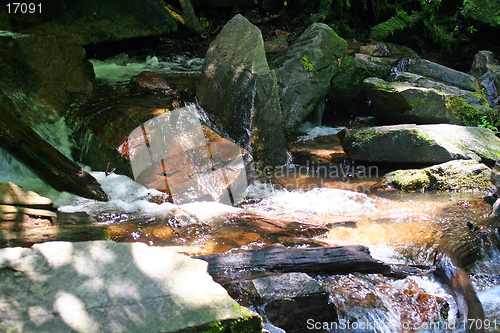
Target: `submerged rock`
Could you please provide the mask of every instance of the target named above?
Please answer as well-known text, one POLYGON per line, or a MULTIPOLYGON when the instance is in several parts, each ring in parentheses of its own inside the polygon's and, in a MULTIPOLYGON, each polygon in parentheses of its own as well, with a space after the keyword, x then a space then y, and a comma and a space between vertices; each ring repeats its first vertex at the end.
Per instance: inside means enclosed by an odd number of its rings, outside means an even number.
POLYGON ((207 264, 203 261, 190 258, 163 248, 151 247, 141 243, 116 243, 108 241, 74 243, 64 242, 53 242, 35 245, 31 248, 10 248, 0 250, 0 293, 2 297, 0 316, 3 330, 20 332, 152 332, 209 331, 214 327, 225 332, 261 332, 262 320, 257 314, 237 304, 220 285, 216 284, 207 273, 207 264))
POLYGON ((324 100, 330 86, 330 81, 338 69, 339 64, 338 60, 345 54, 348 44, 327 25, 317 23, 310 26, 295 42, 287 51, 273 60, 272 66, 276 71, 283 114, 283 125, 286 130, 292 130, 303 122, 306 117, 324 100))
POLYGON ((485 122, 493 124, 496 119, 496 111, 490 108, 484 96, 479 93, 466 90, 432 80, 423 76, 406 72, 394 73, 385 81, 378 78, 369 78, 364 80, 365 87, 379 118, 388 123, 410 123, 414 122, 420 124, 444 122, 468 126, 478 126, 485 122))
POLYGON ((352 160, 361 161, 391 163, 408 163, 437 164, 456 159, 470 159, 493 165, 500 156, 500 141, 490 129, 475 127, 469 127, 447 124, 424 125, 407 124, 403 125, 382 126, 360 129, 352 129, 338 133, 345 151, 352 160))
POLYGON ((225 130, 236 142, 239 146, 249 150, 256 161, 266 166, 282 165, 286 160, 286 145, 282 122, 282 117, 275 71, 269 68, 266 58, 263 39, 260 30, 241 15, 237 15, 226 24, 221 32, 209 47, 197 89, 197 97, 201 106, 209 113, 219 118, 225 130))
POLYGON ((474 191, 490 193, 494 192, 495 188, 490 180, 491 170, 485 165, 472 160, 456 160, 426 168, 420 169, 397 170, 384 175, 380 181, 380 186, 391 187, 404 191, 412 192, 414 191, 423 192, 431 190, 459 192, 464 191, 474 191))

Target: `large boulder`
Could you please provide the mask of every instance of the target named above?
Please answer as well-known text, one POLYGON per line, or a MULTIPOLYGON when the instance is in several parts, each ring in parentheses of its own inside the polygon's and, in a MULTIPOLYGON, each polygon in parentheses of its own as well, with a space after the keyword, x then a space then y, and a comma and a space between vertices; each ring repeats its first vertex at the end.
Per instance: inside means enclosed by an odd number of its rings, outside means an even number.
POLYGON ((246 188, 253 179, 251 164, 252 159, 249 153, 234 143, 222 137, 201 122, 199 118, 198 110, 193 104, 180 108, 165 108, 169 104, 178 104, 169 96, 158 96, 153 103, 148 100, 145 104, 143 96, 134 96, 127 98, 113 99, 71 110, 68 121, 76 129, 74 139, 78 144, 79 150, 76 156, 94 169, 113 170, 117 173, 127 175, 146 187, 157 189, 166 193, 171 201, 177 204, 201 200, 215 201, 227 204, 236 203, 244 197, 246 188))
POLYGON ((178 254, 164 248, 151 247, 141 243, 117 243, 109 241, 89 242, 52 242, 35 245, 31 248, 9 248, 0 250, 0 288, 1 292, 0 313, 1 329, 10 332, 164 332, 207 332, 213 330, 228 332, 261 332, 261 318, 253 312, 237 304, 220 285, 216 284, 207 273, 207 263, 178 254))
POLYGON ((416 123, 420 124, 433 123, 449 123, 468 126, 477 126, 486 123, 493 124, 497 118, 495 110, 489 107, 487 100, 482 94, 463 89, 437 81, 432 80, 423 76, 406 72, 392 73, 386 81, 379 78, 369 78, 364 80, 365 87, 380 120, 387 123, 416 123))
POLYGON ((491 169, 485 165, 472 160, 454 160, 448 162, 421 169, 410 169, 393 171, 383 176, 380 182, 380 186, 396 188, 403 191, 407 191, 411 192, 415 191, 422 192, 433 190, 450 192, 474 191, 478 192, 493 193, 496 187, 490 182, 491 169))
POLYGON ((492 108, 499 109, 500 107, 500 66, 498 62, 494 57, 494 54, 490 51, 483 50, 478 52, 475 56, 472 64, 471 73, 479 82, 482 87, 486 91, 488 102, 492 108))
POLYGON ((17 106, 18 118, 29 124, 36 124, 44 122, 52 122, 58 119, 72 102, 79 102, 90 97, 94 88, 94 74, 92 65, 86 58, 85 48, 73 44, 66 38, 50 36, 46 37, 7 33, 0 33, 0 70, 2 77, 0 83, 0 93, 6 96, 17 106))
POLYGON ((352 129, 339 133, 343 148, 350 158, 357 161, 392 163, 410 163, 433 164, 443 163, 455 159, 470 159, 493 165, 500 156, 500 141, 490 129, 475 127, 469 127, 447 124, 424 125, 407 124, 403 125, 382 126, 360 129, 352 129))
MULTIPOLYGON (((83 45, 94 44, 102 42, 121 40, 140 37, 160 35, 177 30, 177 24, 160 0, 147 0, 138 2, 133 0, 89 0, 77 1, 51 0, 43 2, 43 6, 36 8, 36 13, 30 14, 9 14, 9 24, 14 32, 32 33, 38 35, 67 36, 74 44, 83 45)), ((7 7, 3 6, 1 10, 5 11, 7 7)))
POLYGON ((302 123, 305 118, 319 106, 320 107, 328 92, 331 79, 337 71, 339 66, 339 61, 345 53, 347 48, 347 43, 341 38, 328 25, 315 23, 304 32, 287 51, 273 60, 272 66, 276 71, 283 113, 283 125, 286 130, 292 130, 302 123))
POLYGON ((238 14, 226 24, 221 32, 209 47, 197 88, 197 97, 200 104, 207 112, 219 118, 225 131, 242 147, 250 151, 256 161, 266 166, 283 164, 285 160, 286 143, 282 123, 282 117, 275 71, 270 69, 267 63, 262 35, 259 29, 242 16, 238 14))

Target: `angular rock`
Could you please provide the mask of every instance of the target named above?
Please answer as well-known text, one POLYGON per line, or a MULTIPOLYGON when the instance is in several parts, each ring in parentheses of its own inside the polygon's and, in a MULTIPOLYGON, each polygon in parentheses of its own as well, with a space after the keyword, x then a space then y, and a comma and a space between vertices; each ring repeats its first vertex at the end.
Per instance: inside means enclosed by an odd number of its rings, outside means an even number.
POLYGON ((350 158, 357 161, 379 162, 386 163, 408 163, 437 164, 456 159, 472 159, 492 166, 500 156, 500 141, 490 129, 475 127, 469 127, 447 124, 424 125, 406 124, 404 125, 383 126, 360 129, 353 129, 339 133, 343 148, 350 158))
POLYGON ((304 273, 288 273, 248 280, 232 282, 224 285, 231 296, 246 306, 252 306, 261 310, 261 315, 266 317, 272 324, 283 329, 287 332, 302 332, 307 331, 307 322, 312 319, 316 322, 335 322, 338 320, 335 306, 329 302, 329 294, 318 282, 304 273))
POLYGON ((500 107, 500 66, 495 58, 493 53, 489 51, 480 51, 475 55, 471 70, 471 74, 477 79, 482 87, 486 91, 488 102, 492 108, 499 109, 500 107))
POLYGON ((452 69, 424 59, 418 59, 410 64, 408 71, 417 74, 436 79, 447 84, 451 85, 467 90, 475 92, 479 92, 480 90, 477 82, 474 76, 461 72, 452 69))
POLYGON ((32 33, 38 35, 64 36, 70 38, 73 43, 80 45, 84 45, 149 36, 154 36, 168 33, 177 30, 177 23, 168 12, 161 1, 155 0, 148 0, 139 2, 130 0, 119 1, 115 0, 109 0, 101 1, 95 0, 73 1, 55 0, 48 2, 44 2, 40 13, 21 15, 9 15, 10 23, 14 32, 32 33), (19 16, 31 15, 31 20, 19 16))
POLYGON ((286 146, 284 132, 282 126, 282 118, 275 72, 269 68, 265 55, 263 38, 259 29, 242 16, 238 14, 226 24, 221 32, 212 43, 207 53, 199 82, 197 88, 197 97, 200 104, 208 113, 215 115, 219 118, 225 131, 235 140, 238 145, 250 151, 256 161, 266 166, 283 164, 286 160, 285 155, 286 146))
POLYGON ((493 124, 497 118, 495 110, 489 107, 488 103, 484 96, 479 93, 465 90, 423 77, 419 75, 406 72, 391 74, 387 81, 377 78, 368 78, 363 81, 368 94, 377 113, 377 117, 388 123, 412 123, 423 124, 444 122, 468 126, 477 126, 486 123, 493 124))
POLYGON ((228 332, 261 332, 261 318, 253 312, 237 304, 220 285, 216 284, 206 272, 207 266, 205 262, 174 253, 164 248, 150 247, 141 243, 116 243, 108 241, 74 243, 64 242, 53 242, 35 245, 31 248, 10 248, 0 250, 0 295, 0 320, 5 331, 32 332, 157 332, 210 331, 212 327, 228 332))
POLYGON ((411 169, 394 171, 384 175, 380 181, 380 186, 395 188, 404 191, 412 192, 416 191, 421 192, 432 190, 451 192, 459 192, 468 191, 492 193, 496 190, 490 180, 491 170, 485 165, 472 160, 454 160, 445 163, 422 169, 411 169))
POLYGON ((339 68, 338 60, 346 53, 347 43, 341 38, 328 25, 315 23, 306 30, 285 53, 279 56, 272 62, 272 66, 276 71, 283 114, 283 125, 286 130, 293 130, 324 100, 330 86, 330 81, 339 68))
POLYGON ((74 102, 80 102, 90 97, 94 88, 94 75, 91 63, 86 58, 86 53, 84 48, 73 44, 66 38, 50 36, 40 36, 4 33, 0 33, 0 71, 2 75, 2 81, 0 87, 0 93, 8 98, 17 105, 19 116, 25 123, 34 124, 56 121, 60 115, 63 115, 69 105, 74 102))

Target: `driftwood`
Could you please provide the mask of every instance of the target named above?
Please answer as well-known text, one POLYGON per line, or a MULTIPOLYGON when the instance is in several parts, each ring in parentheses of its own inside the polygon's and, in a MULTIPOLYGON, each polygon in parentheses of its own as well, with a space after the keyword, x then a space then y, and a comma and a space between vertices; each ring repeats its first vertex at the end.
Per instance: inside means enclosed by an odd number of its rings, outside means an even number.
POLYGON ((103 201, 107 201, 108 197, 101 187, 97 180, 75 163, 69 159, 48 143, 29 127, 22 123, 9 109, 9 107, 14 107, 9 99, 4 96, 0 100, 2 107, 0 121, 0 146, 1 146, 35 172, 39 178, 58 191, 66 191, 87 198, 103 201))
POLYGON ((287 248, 278 244, 266 248, 242 253, 236 253, 202 256, 196 258, 208 262, 208 271, 215 281, 225 281, 251 277, 271 272, 294 272, 340 274, 344 274, 353 272, 386 274, 390 272, 390 266, 372 258, 367 247, 357 245, 333 247, 305 248, 287 248))

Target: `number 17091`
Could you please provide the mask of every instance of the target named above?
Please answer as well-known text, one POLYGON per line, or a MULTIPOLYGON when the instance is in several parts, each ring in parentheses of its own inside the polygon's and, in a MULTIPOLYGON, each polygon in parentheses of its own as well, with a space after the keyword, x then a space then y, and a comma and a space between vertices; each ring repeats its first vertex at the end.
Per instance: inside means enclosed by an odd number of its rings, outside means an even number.
POLYGON ((23 14, 30 13, 30 14, 37 13, 41 13, 42 9, 42 4, 40 3, 37 4, 33 3, 9 3, 6 5, 9 14, 15 14, 19 13, 23 14))

